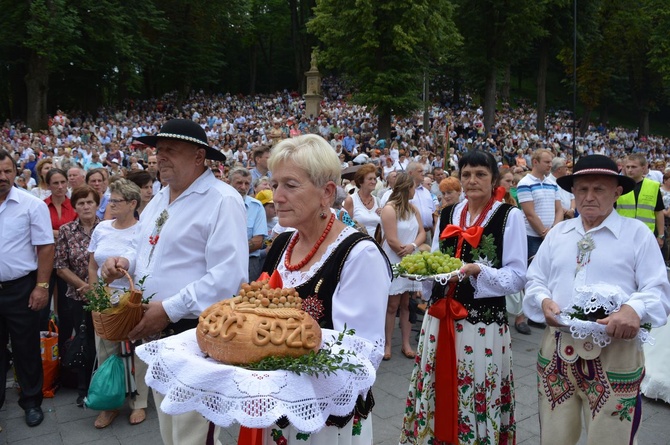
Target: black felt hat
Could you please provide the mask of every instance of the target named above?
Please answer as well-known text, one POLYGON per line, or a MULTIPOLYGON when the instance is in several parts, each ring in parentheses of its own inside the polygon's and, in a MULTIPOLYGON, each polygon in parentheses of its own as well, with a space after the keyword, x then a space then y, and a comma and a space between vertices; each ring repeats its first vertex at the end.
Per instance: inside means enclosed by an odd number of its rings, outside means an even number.
POLYGON ((133 138, 137 141, 150 146, 155 147, 159 138, 180 140, 198 145, 206 150, 206 158, 225 162, 225 155, 218 150, 213 148, 208 145, 206 132, 201 126, 189 119, 171 119, 164 124, 158 133, 152 136, 144 136, 133 138))
POLYGON ((567 175, 557 179, 557 184, 566 191, 572 192, 573 181, 575 177, 591 175, 610 176, 617 178, 618 185, 622 186, 623 190, 622 194, 626 194, 633 190, 635 186, 635 182, 632 178, 618 174, 617 164, 607 156, 599 155, 592 155, 581 158, 574 167, 572 175, 567 175))

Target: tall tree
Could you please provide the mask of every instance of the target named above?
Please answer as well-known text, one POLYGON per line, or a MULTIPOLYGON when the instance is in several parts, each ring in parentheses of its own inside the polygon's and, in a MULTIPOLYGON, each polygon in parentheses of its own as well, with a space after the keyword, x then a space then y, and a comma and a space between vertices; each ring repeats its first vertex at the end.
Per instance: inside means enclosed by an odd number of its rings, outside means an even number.
POLYGON ((459 37, 452 20, 453 8, 448 0, 317 0, 314 17, 308 24, 308 30, 314 33, 323 43, 318 60, 327 67, 337 68, 346 74, 355 88, 353 99, 357 102, 375 108, 379 118, 379 129, 380 137, 388 138, 390 134, 391 114, 403 115, 419 108, 424 71, 434 62, 440 62, 459 42, 459 37))
POLYGON ((667 89, 670 90, 670 39, 667 37, 670 36, 670 4, 665 0, 649 0, 646 8, 651 19, 651 25, 649 29, 649 40, 650 46, 649 53, 651 65, 662 77, 667 89))
POLYGON ((316 4, 315 0, 288 0, 291 23, 291 40, 294 51, 294 66, 297 84, 299 85, 299 90, 305 92, 305 79, 304 72, 309 69, 312 48, 318 43, 314 35, 308 33, 306 26, 308 22, 312 17, 312 12, 316 4))
POLYGON ((457 22, 464 39, 462 54, 468 79, 472 79, 470 86, 483 96, 484 124, 487 131, 493 127, 496 107, 496 84, 500 69, 518 60, 519 56, 529 48, 531 43, 541 32, 539 21, 543 14, 544 1, 510 0, 454 0, 458 7, 457 22))
MULTIPOLYGON (((617 76, 625 78, 630 101, 637 111, 640 135, 649 135, 649 113, 658 109, 659 99, 664 99, 661 73, 654 68, 650 55, 651 46, 649 31, 652 26, 656 10, 649 7, 651 0, 644 0, 634 4, 621 0, 604 0, 601 10, 602 17, 600 22, 602 36, 601 47, 606 58, 604 68, 610 70, 613 74, 613 79, 617 76)), ((615 87, 616 94, 622 96, 620 88, 615 87)))
POLYGON ((20 2, 1 0, 0 9, 4 11, 0 16, 0 47, 3 54, 11 55, 13 60, 4 59, 11 64, 25 66, 26 120, 29 126, 35 129, 47 128, 47 97, 50 73, 60 64, 82 51, 77 43, 80 22, 75 9, 64 0, 27 0, 20 2))

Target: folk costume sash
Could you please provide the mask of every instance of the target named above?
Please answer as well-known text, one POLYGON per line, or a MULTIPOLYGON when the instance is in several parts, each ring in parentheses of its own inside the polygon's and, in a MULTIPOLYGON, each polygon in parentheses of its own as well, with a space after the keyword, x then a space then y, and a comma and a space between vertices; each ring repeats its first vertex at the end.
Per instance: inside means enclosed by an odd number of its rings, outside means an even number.
MULTIPOLYGON (((435 419, 446 419, 435 423, 435 437, 441 441, 449 443, 458 443, 458 395, 457 362, 455 346, 455 333, 454 322, 466 318, 468 314, 467 309, 459 302, 453 298, 456 290, 456 283, 450 283, 446 298, 442 298, 430 306, 428 314, 440 320, 435 363, 435 374, 446 376, 435 380, 435 419), (442 367, 446 369, 444 373, 442 367)), ((471 226, 466 228, 466 218, 469 206, 467 202, 462 212, 459 225, 448 224, 440 235, 440 240, 453 237, 458 237, 455 257, 459 258, 461 254, 463 243, 467 242, 474 248, 478 248, 484 229, 481 225, 494 203, 496 197, 492 197, 471 226)))

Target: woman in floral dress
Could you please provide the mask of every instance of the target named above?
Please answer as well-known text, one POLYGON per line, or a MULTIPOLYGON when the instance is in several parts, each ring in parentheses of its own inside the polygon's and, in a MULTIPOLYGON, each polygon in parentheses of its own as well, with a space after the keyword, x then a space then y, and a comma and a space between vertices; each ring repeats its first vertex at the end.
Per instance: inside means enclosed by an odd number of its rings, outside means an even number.
POLYGON ((440 216, 439 233, 433 240, 433 248, 458 257, 466 264, 460 269, 461 282, 456 277, 446 286, 435 286, 431 305, 423 321, 414 369, 412 374, 400 440, 401 444, 515 444, 514 391, 512 368, 511 341, 506 311, 505 295, 521 291, 525 283, 527 249, 523 217, 518 209, 495 199, 493 192, 498 175, 496 161, 490 154, 477 150, 466 153, 459 161, 459 173, 467 200, 443 209, 440 216))

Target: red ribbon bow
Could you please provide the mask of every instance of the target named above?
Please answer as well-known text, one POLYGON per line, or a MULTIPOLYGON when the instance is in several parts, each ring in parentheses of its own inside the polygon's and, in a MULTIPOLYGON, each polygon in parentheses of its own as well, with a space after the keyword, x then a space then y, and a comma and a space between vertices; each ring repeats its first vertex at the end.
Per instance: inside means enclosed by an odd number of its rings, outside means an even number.
MULTIPOLYGON (((472 226, 465 230, 458 226, 457 225, 449 224, 445 228, 440 235, 440 240, 456 236, 465 240, 469 243, 472 247, 477 248, 484 230, 484 228, 480 226, 472 226)), ((460 245, 460 239, 459 242, 460 245)))
POLYGON ((495 188, 493 192, 493 197, 494 197, 496 201, 498 201, 502 202, 507 192, 507 191, 504 187, 500 186, 496 188, 495 188))
MULTIPOLYGON (((442 442, 451 443, 458 443, 457 435, 458 431, 458 391, 457 364, 455 342, 455 332, 454 321, 466 318, 468 314, 467 309, 459 302, 449 296, 440 299, 431 306, 428 314, 440 320, 434 367, 434 375, 440 377, 435 379, 435 414, 434 419, 441 419, 436 421, 434 427, 435 437, 442 442)), ((449 293, 453 293, 455 286, 453 285, 449 293)))

